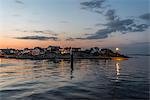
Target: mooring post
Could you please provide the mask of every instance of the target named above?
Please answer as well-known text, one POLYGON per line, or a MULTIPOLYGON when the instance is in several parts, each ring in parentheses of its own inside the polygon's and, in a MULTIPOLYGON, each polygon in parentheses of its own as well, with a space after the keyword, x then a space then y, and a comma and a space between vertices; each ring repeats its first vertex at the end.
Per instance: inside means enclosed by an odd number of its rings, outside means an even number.
POLYGON ((71 69, 73 69, 73 55, 72 48, 70 54, 71 58, 70 56, 71 64, 71 69))
POLYGON ((71 66, 70 65, 71 69, 71 75, 70 77, 72 80, 73 76, 73 69, 74 71, 73 62, 73 53, 71 48, 70 54, 71 66))

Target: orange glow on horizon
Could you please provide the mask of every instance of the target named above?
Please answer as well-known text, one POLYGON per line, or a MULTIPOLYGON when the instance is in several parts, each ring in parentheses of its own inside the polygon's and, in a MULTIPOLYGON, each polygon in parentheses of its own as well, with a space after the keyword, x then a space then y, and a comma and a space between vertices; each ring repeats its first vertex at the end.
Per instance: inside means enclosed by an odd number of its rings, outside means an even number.
POLYGON ((30 40, 17 39, 9 38, 0 38, 0 46, 1 50, 3 48, 10 48, 19 49, 28 48, 41 47, 45 48, 49 46, 50 45, 65 47, 78 47, 85 48, 89 48, 97 46, 100 47, 112 46, 115 45, 110 43, 118 43, 113 40, 105 41, 100 42, 92 40, 82 40, 66 41, 49 41, 51 40, 46 41, 30 40))
POLYGON ((13 48, 18 49, 29 48, 38 47, 36 46, 43 47, 47 47, 49 45, 56 45, 58 44, 52 41, 40 41, 26 40, 11 39, 0 39, 0 48, 13 48))

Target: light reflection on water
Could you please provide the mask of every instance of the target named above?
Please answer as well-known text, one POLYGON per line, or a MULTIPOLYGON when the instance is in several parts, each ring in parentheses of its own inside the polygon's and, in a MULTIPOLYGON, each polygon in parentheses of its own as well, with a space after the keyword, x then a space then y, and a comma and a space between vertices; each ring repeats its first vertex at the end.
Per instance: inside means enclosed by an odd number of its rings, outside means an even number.
POLYGON ((58 63, 54 63, 53 61, 45 60, 27 60, 5 59, 1 59, 0 68, 0 100, 13 100, 17 99, 28 100, 70 100, 76 100, 80 99, 91 100, 98 100, 103 99, 101 100, 120 99, 148 99, 149 91, 148 85, 149 87, 148 74, 148 60, 145 56, 141 58, 132 58, 126 61, 101 60, 75 60, 73 68, 70 66, 70 62, 62 60, 58 63))
POLYGON ((119 62, 116 62, 116 74, 117 74, 116 78, 118 79, 118 77, 120 74, 120 66, 119 62))

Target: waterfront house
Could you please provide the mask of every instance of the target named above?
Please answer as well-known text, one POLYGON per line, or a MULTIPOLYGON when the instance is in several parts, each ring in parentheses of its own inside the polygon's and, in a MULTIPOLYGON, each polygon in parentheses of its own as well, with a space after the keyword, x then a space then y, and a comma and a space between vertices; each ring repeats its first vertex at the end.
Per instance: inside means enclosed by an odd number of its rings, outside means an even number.
POLYGON ((24 54, 30 54, 32 50, 33 49, 25 48, 24 51, 23 49, 21 53, 24 54))
POLYGON ((91 48, 91 52, 92 54, 98 52, 100 52, 100 49, 97 47, 93 47, 95 48, 91 48))
POLYGON ((61 54, 68 54, 72 51, 73 52, 80 52, 81 50, 81 48, 75 48, 68 47, 61 49, 61 54))
POLYGON ((48 46, 47 49, 48 51, 53 52, 57 52, 61 49, 60 46, 48 46))
POLYGON ((43 48, 37 47, 35 47, 31 52, 31 53, 33 56, 40 55, 44 54, 45 53, 43 48))
POLYGON ((14 49, 9 49, 10 54, 15 54, 16 52, 16 50, 14 49))
POLYGON ((16 52, 16 50, 14 49, 0 49, 0 53, 3 54, 10 55, 11 54, 15 54, 16 52))
POLYGON ((101 49, 100 54, 103 56, 116 56, 116 52, 115 54, 112 50, 104 48, 105 49, 101 49))
POLYGON ((77 52, 81 51, 81 48, 72 48, 72 52, 77 52))
POLYGON ((71 48, 72 47, 65 47, 67 48, 63 48, 61 53, 66 54, 70 54, 71 48))
POLYGON ((33 49, 31 52, 32 55, 35 56, 40 54, 40 50, 38 49, 33 49))

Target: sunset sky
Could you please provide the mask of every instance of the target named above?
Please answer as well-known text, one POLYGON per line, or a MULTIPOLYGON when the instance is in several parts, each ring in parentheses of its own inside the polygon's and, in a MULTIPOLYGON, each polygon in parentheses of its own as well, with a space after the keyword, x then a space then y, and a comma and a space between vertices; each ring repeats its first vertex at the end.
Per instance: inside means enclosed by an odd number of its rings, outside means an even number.
POLYGON ((142 49, 143 48, 148 47, 150 35, 149 36, 150 16, 150 11, 149 4, 150 6, 149 0, 0 0, 0 48, 20 48, 40 46, 41 47, 46 47, 49 45, 58 45, 63 47, 70 46, 87 48, 96 46, 101 47, 120 47, 124 48, 127 47, 129 48, 135 46, 142 49))

